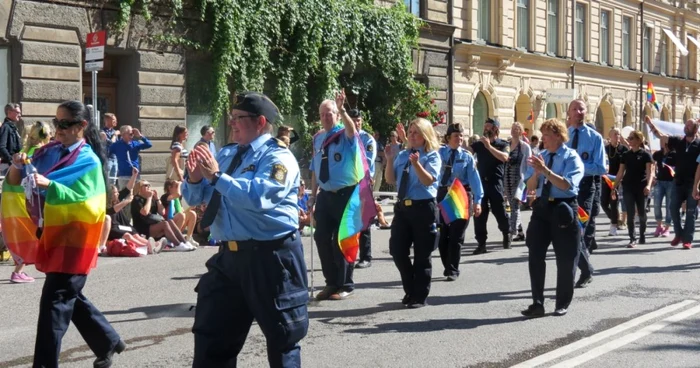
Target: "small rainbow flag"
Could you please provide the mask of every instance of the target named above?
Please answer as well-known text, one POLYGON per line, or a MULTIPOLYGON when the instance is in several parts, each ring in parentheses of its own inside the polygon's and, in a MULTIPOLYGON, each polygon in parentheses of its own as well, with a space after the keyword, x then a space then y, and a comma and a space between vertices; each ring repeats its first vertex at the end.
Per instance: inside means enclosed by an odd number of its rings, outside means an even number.
POLYGON ((647 101, 650 103, 659 111, 661 110, 660 105, 657 100, 656 98, 656 94, 652 83, 648 81, 647 86, 647 101))
POLYGON ((447 224, 459 219, 469 219, 469 202, 467 193, 459 179, 455 179, 443 200, 438 204, 444 221, 447 224))
POLYGON ((607 186, 611 189, 613 188, 615 183, 616 177, 617 176, 613 175, 607 174, 609 175, 603 175, 603 179, 607 186))
POLYGON ((665 163, 663 165, 669 170, 671 177, 675 177, 675 172, 674 168, 669 165, 665 163))
POLYGON ((589 220, 589 216, 584 209, 580 206, 578 208, 577 214, 579 222, 581 228, 585 228, 584 227, 586 223, 589 220))

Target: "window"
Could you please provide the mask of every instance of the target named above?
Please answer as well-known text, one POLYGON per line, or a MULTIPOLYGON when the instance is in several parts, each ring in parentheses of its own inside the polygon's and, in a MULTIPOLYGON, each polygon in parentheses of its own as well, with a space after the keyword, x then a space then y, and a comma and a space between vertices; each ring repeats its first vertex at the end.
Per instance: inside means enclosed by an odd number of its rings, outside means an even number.
POLYGON ((576 8, 575 12, 576 18, 575 26, 576 38, 576 57, 581 59, 585 59, 586 51, 586 40, 587 36, 585 31, 586 29, 586 7, 584 4, 576 3, 576 8))
POLYGON ((478 19, 477 38, 488 42, 490 41, 491 13, 491 0, 479 0, 478 19))
POLYGON ((548 103, 546 106, 546 119, 555 118, 557 118, 557 107, 555 103, 548 103))
POLYGON ((667 36, 663 35, 662 34, 660 45, 659 69, 659 73, 664 74, 664 76, 667 72, 667 61, 668 57, 667 44, 667 36))
POLYGON ((622 67, 630 69, 631 57, 631 44, 632 46, 631 37, 631 17, 623 17, 622 32, 622 67))
POLYGON ((517 0, 517 40, 516 47, 525 48, 529 48, 529 31, 530 27, 529 16, 529 0, 517 0))
POLYGON ((558 18, 559 6, 559 0, 548 0, 547 15, 547 53, 553 54, 557 54, 559 37, 558 38, 559 30, 559 22, 558 18))
POLYGON ((602 64, 609 65, 610 63, 610 11, 601 11, 600 23, 600 43, 601 47, 600 52, 600 61, 602 64))
POLYGON ((410 12, 416 16, 419 17, 421 16, 420 11, 420 1, 422 0, 404 0, 404 2, 410 12))
POLYGON ((4 106, 11 102, 11 96, 10 83, 11 79, 10 54, 10 49, 5 47, 0 48, 0 70, 5 71, 0 73, 0 105, 4 106))
POLYGON ((652 39, 651 39, 653 31, 651 27, 644 27, 643 44, 644 49, 643 52, 643 60, 642 71, 646 71, 650 70, 651 61, 652 47, 652 39))

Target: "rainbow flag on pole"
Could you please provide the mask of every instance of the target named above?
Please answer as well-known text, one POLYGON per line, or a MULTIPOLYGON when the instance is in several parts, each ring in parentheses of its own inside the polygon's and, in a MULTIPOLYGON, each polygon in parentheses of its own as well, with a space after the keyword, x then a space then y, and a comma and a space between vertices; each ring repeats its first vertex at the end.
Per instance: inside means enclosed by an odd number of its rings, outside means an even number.
MULTIPOLYGON (((377 214, 374 198, 372 192, 368 163, 367 163, 365 151, 360 139, 359 134, 356 134, 353 142, 353 154, 351 160, 343 160, 343 164, 347 166, 346 170, 353 172, 357 183, 353 192, 349 199, 341 219, 338 235, 339 247, 347 262, 352 263, 356 261, 359 250, 359 240, 360 232, 368 228, 372 220, 377 214)), ((345 134, 345 129, 339 129, 337 127, 327 134, 333 134, 329 138, 325 140, 324 147, 332 142, 339 136, 345 134)))
POLYGON ((647 101, 654 106, 657 110, 658 111, 662 110, 661 109, 660 105, 657 100, 655 91, 652 83, 648 81, 647 86, 647 101))
POLYGON ((616 176, 614 175, 606 174, 608 175, 603 175, 603 179, 607 186, 611 189, 614 187, 616 176))
POLYGON ((585 225, 588 221, 589 220, 589 216, 584 209, 580 206, 578 208, 577 215, 580 227, 583 229, 585 225))
POLYGON ((443 200, 439 205, 444 222, 447 224, 459 219, 469 219, 469 202, 467 193, 459 179, 455 179, 443 200))

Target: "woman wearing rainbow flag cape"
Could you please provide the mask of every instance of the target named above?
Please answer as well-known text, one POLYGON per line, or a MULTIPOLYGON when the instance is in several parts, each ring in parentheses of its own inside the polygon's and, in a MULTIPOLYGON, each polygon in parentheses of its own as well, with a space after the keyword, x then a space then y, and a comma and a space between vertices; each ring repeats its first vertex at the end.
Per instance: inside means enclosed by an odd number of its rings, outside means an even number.
POLYGON ((4 185, 3 208, 3 225, 12 231, 5 235, 7 244, 29 263, 35 263, 38 270, 47 273, 41 298, 34 358, 34 367, 57 367, 63 335, 72 321, 97 358, 94 363, 96 368, 111 367, 113 353, 120 353, 126 348, 124 343, 102 314, 82 293, 88 273, 96 266, 98 247, 106 211, 106 181, 103 165, 105 159, 96 126, 87 107, 78 101, 67 101, 59 106, 53 123, 56 128, 56 140, 36 151, 29 165, 25 152, 16 154, 4 185))
POLYGON ((536 198, 532 206, 533 211, 527 231, 526 242, 529 252, 529 267, 533 304, 521 312, 525 317, 532 318, 545 316, 544 299, 545 277, 546 264, 545 260, 550 243, 554 249, 557 267, 557 276, 555 316, 565 315, 573 298, 575 274, 577 266, 582 231, 576 217, 579 210, 577 199, 580 183, 584 174, 584 165, 576 151, 563 144, 568 141, 567 127, 557 119, 548 119, 540 128, 545 149, 537 156, 531 156, 529 163, 535 173, 528 179, 527 187, 530 194, 536 193, 536 198))
MULTIPOLYGON (((391 226, 390 253, 399 271, 405 293, 402 303, 410 308, 420 308, 426 305, 430 288, 432 272, 431 254, 435 248, 437 235, 438 211, 436 200, 441 159, 437 150, 439 146, 433 127, 427 120, 419 118, 411 122, 408 129, 408 148, 400 152, 394 152, 392 148, 386 147, 387 166, 385 170, 385 181, 390 184, 398 184, 398 193, 397 202, 394 207, 394 218, 391 226), (414 250, 414 260, 410 261, 410 251, 412 245, 414 250)), ((400 137, 403 127, 400 123, 397 127, 400 137)))
POLYGON ((440 147, 439 152, 442 162, 442 168, 440 176, 437 197, 441 213, 440 232, 438 247, 440 255, 444 268, 444 275, 448 281, 455 281, 459 276, 459 268, 461 249, 470 214, 468 190, 465 186, 469 186, 469 190, 474 196, 473 200, 475 204, 474 215, 478 217, 481 213, 481 200, 483 196, 483 190, 479 174, 475 167, 474 157, 468 151, 461 147, 463 139, 463 130, 460 124, 452 124, 448 127, 446 137, 447 144, 440 147))

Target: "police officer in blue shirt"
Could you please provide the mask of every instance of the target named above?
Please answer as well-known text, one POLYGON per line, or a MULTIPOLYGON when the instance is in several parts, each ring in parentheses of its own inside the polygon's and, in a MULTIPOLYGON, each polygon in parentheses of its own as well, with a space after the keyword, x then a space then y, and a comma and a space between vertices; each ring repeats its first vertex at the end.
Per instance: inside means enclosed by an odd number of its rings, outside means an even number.
MULTIPOLYGON (((438 182, 441 160, 438 150, 439 144, 431 123, 424 119, 419 118, 412 121, 408 129, 408 148, 398 153, 393 151, 393 147, 386 146, 387 167, 384 174, 387 183, 398 186, 397 202, 394 207, 394 216, 391 227, 390 253, 400 273, 405 295, 401 303, 410 308, 419 308, 426 305, 430 287, 432 273, 431 254, 435 248, 439 213, 436 201, 438 182), (412 245, 414 249, 414 259, 412 264, 409 256, 412 245)), ((399 124, 397 128, 400 136, 405 136, 403 125, 399 124)))
MULTIPOLYGON (((377 143, 372 135, 361 129, 363 120, 361 113, 358 109, 350 109, 348 112, 349 117, 353 120, 363 146, 365 150, 366 158, 369 167, 370 177, 374 178, 375 170, 375 162, 377 155, 377 143)), ((360 233, 359 258, 355 268, 366 268, 371 267, 371 261, 372 257, 371 252, 371 229, 369 228, 360 233)))
POLYGON ((348 162, 353 159, 354 145, 362 143, 356 141, 356 126, 344 108, 345 94, 342 90, 336 97, 336 101, 326 100, 321 103, 319 110, 323 130, 313 137, 313 147, 314 153, 311 164, 312 172, 312 194, 309 199, 309 207, 314 209, 315 231, 314 235, 326 285, 316 296, 316 300, 343 300, 354 294, 354 283, 352 277, 354 265, 347 262, 340 249, 337 238, 341 219, 346 206, 358 182, 352 171, 348 169, 348 162), (338 123, 342 118, 342 124, 338 123))
POLYGON ((589 216, 589 221, 585 224, 581 254, 579 258, 580 278, 577 282, 576 287, 586 287, 592 280, 593 267, 589 259, 589 252, 597 248, 595 241, 595 218, 600 212, 600 200, 602 192, 601 185, 601 176, 607 173, 603 138, 596 130, 584 122, 587 110, 585 102, 579 99, 571 102, 568 111, 568 134, 570 138, 566 145, 576 151, 584 164, 584 177, 581 182, 578 194, 578 203, 586 212, 589 216))
POLYGON ((584 166, 579 156, 564 144, 568 139, 566 126, 556 119, 548 119, 540 128, 545 150, 538 156, 531 156, 530 165, 535 171, 528 181, 528 191, 536 193, 537 198, 533 205, 533 211, 527 231, 526 242, 529 252, 529 266, 533 303, 521 313, 527 317, 544 317, 545 261, 550 242, 553 246, 556 258, 557 270, 556 304, 554 315, 561 316, 566 314, 573 297, 576 263, 580 253, 581 233, 577 218, 579 185, 584 175, 584 166))
POLYGON ((208 272, 202 276, 197 287, 198 297, 193 331, 195 340, 193 368, 204 368, 236 366, 236 361, 253 321, 257 321, 267 340, 268 361, 271 367, 301 367, 299 341, 306 335, 308 328, 308 314, 306 304, 308 300, 307 275, 301 239, 298 233, 298 192, 300 177, 297 161, 285 145, 270 135, 272 124, 278 117, 278 109, 265 95, 251 92, 244 92, 236 96, 229 119, 233 140, 238 144, 224 146, 215 159, 207 146, 199 145, 190 154, 187 161, 188 179, 183 185, 183 195, 187 202, 193 205, 209 203, 201 221, 201 227, 210 226, 212 237, 225 241, 221 250, 207 261, 208 272))
MULTIPOLYGON (((451 124, 447 130, 446 138, 447 144, 440 147, 439 152, 442 163, 436 202, 440 203, 445 197, 454 180, 458 179, 473 196, 473 203, 475 203, 474 216, 478 217, 481 213, 481 202, 483 195, 483 190, 479 174, 475 167, 474 157, 468 151, 462 148, 463 134, 463 129, 460 124, 451 124)), ((438 248, 444 268, 444 275, 448 281, 455 281, 459 276, 459 267, 461 252, 461 247, 464 241, 465 231, 468 226, 468 220, 464 219, 456 220, 446 225, 441 216, 438 248)))

